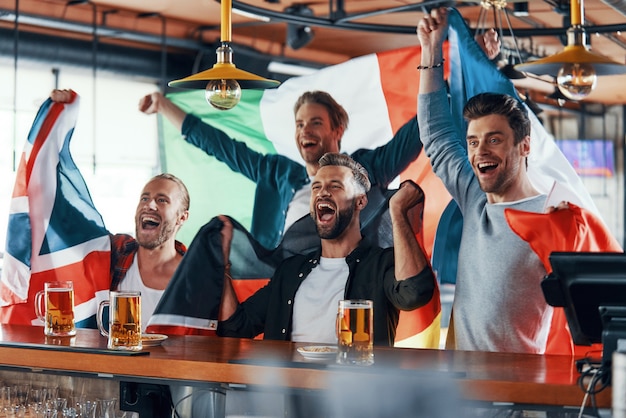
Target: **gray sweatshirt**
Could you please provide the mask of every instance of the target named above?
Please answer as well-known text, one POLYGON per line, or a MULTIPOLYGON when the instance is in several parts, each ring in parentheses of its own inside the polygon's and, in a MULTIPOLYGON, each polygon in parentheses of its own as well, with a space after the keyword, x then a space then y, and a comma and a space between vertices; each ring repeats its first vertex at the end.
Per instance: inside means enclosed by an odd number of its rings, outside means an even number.
POLYGON ((453 305, 454 335, 457 349, 466 350, 537 353, 542 355, 545 351, 553 310, 545 301, 540 284, 546 272, 539 258, 525 241, 520 238, 511 230, 504 217, 505 208, 534 212, 541 212, 546 199, 545 194, 519 201, 500 204, 489 204, 468 161, 464 137, 455 130, 448 102, 446 90, 418 96, 418 118, 421 140, 435 172, 457 203, 463 215, 463 228, 459 254, 457 280, 453 305))

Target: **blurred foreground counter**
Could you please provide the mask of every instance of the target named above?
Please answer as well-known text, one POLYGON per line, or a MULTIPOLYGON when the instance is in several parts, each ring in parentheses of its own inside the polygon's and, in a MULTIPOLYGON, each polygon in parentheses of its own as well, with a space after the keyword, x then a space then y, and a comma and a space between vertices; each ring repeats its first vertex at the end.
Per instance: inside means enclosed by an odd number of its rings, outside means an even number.
MULTIPOLYGON (((327 404, 351 404, 351 398, 367 407, 368 399, 379 406, 385 398, 407 399, 406 408, 413 408, 416 398, 422 397, 432 403, 447 408, 458 406, 478 411, 504 405, 508 408, 527 408, 546 411, 571 411, 574 417, 584 400, 584 393, 577 383, 578 375, 571 357, 394 348, 375 348, 375 365, 360 367, 335 365, 333 356, 312 360, 303 357, 296 349, 304 344, 284 342, 197 336, 170 336, 158 345, 144 348, 141 352, 121 352, 106 350, 106 339, 95 330, 79 329, 75 338, 46 338, 41 327, 2 325, 0 329, 0 378, 6 386, 9 379, 50 382, 53 377, 70 386, 79 379, 87 379, 99 394, 110 397, 113 386, 119 410, 136 411, 142 416, 172 416, 171 405, 181 406, 197 390, 220 395, 233 392, 255 392, 261 399, 294 394, 328 396, 327 404), (162 395, 163 388, 172 388, 172 399, 164 401, 162 395)), ((595 405, 599 408, 611 408, 611 389, 607 389, 595 394, 595 405)), ((273 406, 288 412, 289 408, 272 401, 273 406)), ((75 386, 64 389, 77 391, 75 386)))

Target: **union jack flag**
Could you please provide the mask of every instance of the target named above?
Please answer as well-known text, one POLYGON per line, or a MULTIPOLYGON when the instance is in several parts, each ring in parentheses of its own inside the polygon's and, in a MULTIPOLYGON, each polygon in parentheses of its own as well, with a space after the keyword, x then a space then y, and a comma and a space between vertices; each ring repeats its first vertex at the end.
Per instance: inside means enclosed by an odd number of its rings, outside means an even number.
POLYGON ((77 325, 94 327, 98 300, 108 298, 110 257, 110 239, 101 216, 95 208, 85 182, 70 154, 70 143, 79 110, 79 96, 72 91, 72 101, 68 103, 56 103, 48 98, 40 107, 28 136, 19 164, 10 206, 6 247, 0 287, 0 322, 12 324, 43 324, 37 318, 34 308, 34 298, 37 292, 42 290, 45 282, 56 281, 73 281, 75 292, 75 310, 77 325))

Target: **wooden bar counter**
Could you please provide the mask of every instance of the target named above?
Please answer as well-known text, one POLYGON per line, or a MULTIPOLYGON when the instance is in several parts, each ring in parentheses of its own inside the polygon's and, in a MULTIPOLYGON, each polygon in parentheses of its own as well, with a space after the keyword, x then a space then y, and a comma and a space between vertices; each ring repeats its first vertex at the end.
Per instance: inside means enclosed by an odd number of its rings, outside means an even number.
MULTIPOLYGON (((373 376, 390 371, 399 375, 436 373, 450 376, 456 382, 463 397, 468 400, 522 404, 565 406, 580 406, 585 395, 577 383, 578 375, 571 357, 557 356, 392 348, 376 348, 374 366, 354 368, 337 366, 333 360, 315 361, 307 360, 297 352, 298 343, 198 336, 171 336, 159 346, 145 348, 141 353, 131 354, 113 352, 106 349, 106 339, 95 330, 79 329, 75 338, 46 338, 41 327, 2 325, 0 329, 0 366, 30 371, 73 374, 77 373, 123 380, 126 376, 138 380, 200 384, 208 382, 249 385, 264 387, 271 383, 285 388, 306 389, 324 389, 330 377, 339 373, 361 373, 365 376, 373 376)), ((596 395, 596 405, 601 408, 611 408, 611 390, 607 388, 596 395)))

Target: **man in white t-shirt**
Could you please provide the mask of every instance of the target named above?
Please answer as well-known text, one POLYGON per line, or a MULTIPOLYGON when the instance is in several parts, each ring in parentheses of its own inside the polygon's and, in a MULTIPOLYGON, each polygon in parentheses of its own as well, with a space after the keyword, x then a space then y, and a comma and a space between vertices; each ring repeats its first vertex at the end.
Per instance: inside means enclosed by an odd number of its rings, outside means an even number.
MULTIPOLYGON (((173 274, 187 250, 183 244, 175 239, 177 233, 189 216, 190 197, 187 189, 183 182, 174 175, 163 173, 154 177, 147 182, 141 193, 135 215, 135 238, 127 234, 111 234, 111 281, 110 290, 140 290, 142 297, 142 330, 145 331, 146 326, 173 274)), ((49 97, 55 102, 66 103, 72 100, 71 90, 54 89, 49 97)))
MULTIPOLYGON (((367 171, 358 163, 345 154, 327 153, 320 160, 320 166, 311 185, 310 214, 321 242, 321 248, 310 253, 294 255, 282 261, 268 284, 240 304, 229 277, 225 280, 217 334, 221 336, 240 337, 254 337, 262 333, 268 339, 336 344, 335 324, 338 301, 342 299, 368 299, 374 301, 374 344, 393 346, 400 310, 413 310, 427 304, 435 294, 436 280, 427 258, 414 234, 422 225, 412 225, 412 209, 423 211, 424 194, 418 185, 405 181, 389 201, 394 246, 383 249, 364 238, 360 226, 360 215, 368 203, 367 192, 371 189, 367 171)), ((225 216, 223 232, 227 242, 232 230, 232 225, 225 216)), ((229 265, 230 256, 229 246, 223 246, 224 264, 229 265)))
POLYGON ((187 189, 180 179, 170 174, 165 173, 153 177, 144 187, 141 193, 135 216, 135 238, 125 234, 111 235, 111 290, 140 290, 142 297, 142 330, 145 331, 146 326, 173 274, 186 251, 185 245, 175 239, 176 234, 187 219, 190 199, 187 189))

